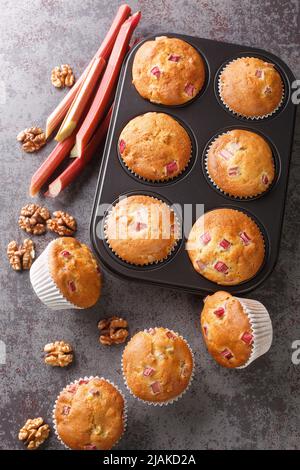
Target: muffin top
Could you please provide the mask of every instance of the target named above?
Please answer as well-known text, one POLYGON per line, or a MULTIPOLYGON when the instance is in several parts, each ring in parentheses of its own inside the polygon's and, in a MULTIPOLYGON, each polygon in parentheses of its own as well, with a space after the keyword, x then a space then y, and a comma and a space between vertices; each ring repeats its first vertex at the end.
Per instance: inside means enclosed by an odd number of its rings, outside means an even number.
POLYGON ((204 300, 204 306, 201 315, 201 325, 203 337, 209 352, 218 363, 223 366, 229 368, 239 367, 245 364, 250 357, 254 338, 253 333, 249 319, 238 299, 223 291, 219 291, 204 300))
POLYGON ((220 78, 220 94, 223 102, 234 112, 246 117, 263 117, 275 111, 279 105, 281 101, 283 93, 283 83, 279 73, 278 73, 273 64, 269 63, 257 58, 251 57, 243 57, 235 60, 228 64, 222 72, 220 78))
POLYGON ((264 261, 264 239, 256 223, 242 211, 232 209, 222 208, 209 211, 198 219, 193 226, 188 239, 187 248, 189 256, 195 270, 208 279, 218 284, 225 285, 235 285, 250 279, 258 272, 264 261))
POLYGON ((186 103, 195 97, 202 88, 205 80, 205 68, 203 60, 197 51, 189 44, 181 39, 162 36, 143 43, 137 51, 134 59, 132 72, 133 78, 133 83, 141 96, 153 102, 168 105, 178 105, 186 103))
POLYGON ((138 332, 125 347, 123 355, 123 371, 128 386, 134 395, 143 400, 151 402, 165 402, 179 396, 187 387, 191 378, 193 367, 193 359, 192 354, 185 340, 172 331, 164 328, 151 328, 144 331, 138 332))
POLYGON ((92 253, 88 247, 72 237, 61 237, 53 241, 50 246, 48 263, 51 276, 54 282, 65 298, 77 306, 82 308, 86 308, 90 307, 96 303, 100 295, 101 289, 101 276, 99 268, 95 259, 92 253))
POLYGON ((123 434, 124 428, 124 399, 118 390, 111 384, 104 379, 95 377, 82 379, 69 385, 61 392, 56 402, 54 414, 58 435, 68 448, 75 450, 110 450, 123 434))
POLYGON ((240 129, 235 129, 221 135, 213 142, 208 151, 206 164, 208 173, 213 182, 224 192, 237 197, 253 197, 266 191, 271 184, 274 178, 274 163, 271 149, 265 139, 253 132, 240 129))
POLYGON ((191 142, 187 131, 173 118, 167 114, 161 113, 150 112, 133 119, 127 124, 120 135, 119 144, 119 150, 122 158, 126 166, 133 172, 143 178, 154 181, 160 181, 167 180, 176 176, 182 172, 188 164, 191 154, 191 142))
POLYGON ((144 265, 163 260, 169 255, 176 243, 178 238, 178 229, 173 210, 165 203, 152 197, 143 195, 135 195, 122 199, 113 207, 106 220, 105 227, 105 233, 107 241, 111 249, 123 260, 136 265, 144 265))

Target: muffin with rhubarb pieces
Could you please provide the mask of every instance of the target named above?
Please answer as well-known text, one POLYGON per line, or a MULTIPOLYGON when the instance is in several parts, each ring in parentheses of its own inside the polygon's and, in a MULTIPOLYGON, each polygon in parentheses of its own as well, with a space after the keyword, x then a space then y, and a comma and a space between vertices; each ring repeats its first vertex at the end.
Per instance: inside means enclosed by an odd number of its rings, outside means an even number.
POLYGON ((280 106, 283 100, 284 90, 283 82, 279 73, 271 62, 269 63, 261 59, 253 57, 241 57, 230 62, 222 71, 219 78, 219 91, 220 97, 223 103, 230 111, 246 118, 259 119, 272 115, 280 106))
POLYGON ((195 270, 200 274, 211 281, 221 285, 236 285, 246 281, 255 276, 260 269, 264 261, 265 252, 264 239, 258 226, 250 217, 243 212, 239 210, 224 208, 208 211, 197 220, 192 228, 188 238, 187 247, 189 256, 195 270))
POLYGON ((114 384, 104 378, 94 377, 85 377, 70 384, 63 389, 57 398, 53 412, 54 427, 58 438, 67 448, 74 450, 109 450, 120 440, 126 428, 127 413, 126 408, 126 402, 124 396, 114 384))
POLYGON ((264 354, 270 349, 272 342, 272 324, 269 314, 264 305, 255 300, 234 297, 230 294, 223 291, 219 291, 204 299, 204 306, 201 315, 201 326, 203 337, 209 352, 216 361, 222 366, 229 368, 242 368, 246 367, 257 358, 264 354))
POLYGON ((98 300, 100 296, 102 283, 100 270, 95 258, 89 248, 73 237, 60 237, 49 243, 45 250, 33 264, 30 270, 30 278, 33 289, 41 301, 50 308, 58 310, 62 309, 73 308, 84 309, 93 306, 98 300))
POLYGON ((125 127, 121 133, 119 140, 119 152, 124 163, 129 170, 136 175, 144 179, 152 181, 163 181, 168 180, 177 176, 186 168, 190 159, 192 150, 191 141, 187 132, 177 120, 167 114, 161 113, 150 112, 143 115, 138 116, 131 120, 125 127))
POLYGON ((192 99, 199 93, 203 86, 205 81, 205 66, 202 58, 195 48, 188 43, 180 39, 161 36, 149 41, 144 42, 137 51, 134 59, 132 73, 133 79, 133 83, 140 95, 152 102, 167 105, 180 105, 188 102, 192 99))
POLYGON ((125 382, 130 392, 137 398, 149 404, 160 405, 170 404, 179 398, 188 388, 193 376, 193 369, 194 365, 193 354, 186 340, 171 330, 159 327, 160 328, 152 328, 136 333, 125 348, 122 359, 123 374, 125 382))
POLYGON ((272 151, 265 139, 256 133, 240 129, 234 129, 218 136, 212 143, 207 152, 205 164, 209 178, 216 188, 230 196, 242 198, 248 198, 257 196, 267 191, 274 179, 275 172, 272 151))
POLYGON ((115 205, 112 208, 105 220, 104 227, 105 238, 110 248, 119 258, 131 264, 140 265, 146 265, 159 262, 164 260, 169 256, 176 246, 179 236, 179 226, 174 212, 171 207, 164 202, 151 196, 141 195, 133 195, 122 199, 115 205))

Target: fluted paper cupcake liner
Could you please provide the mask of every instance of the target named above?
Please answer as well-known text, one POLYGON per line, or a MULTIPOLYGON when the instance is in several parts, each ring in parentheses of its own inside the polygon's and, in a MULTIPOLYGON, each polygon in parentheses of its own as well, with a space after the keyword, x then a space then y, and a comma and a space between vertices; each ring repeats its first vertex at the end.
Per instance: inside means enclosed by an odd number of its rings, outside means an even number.
MULTIPOLYGON (((109 248, 115 256, 124 262, 130 265, 143 267, 144 266, 149 266, 158 264, 162 263, 168 259, 172 254, 175 250, 180 240, 180 238, 174 240, 174 243, 171 248, 167 255, 162 259, 146 263, 140 264, 133 263, 123 259, 116 251, 114 251, 109 242, 108 236, 106 230, 107 232, 107 221, 112 214, 113 208, 108 212, 105 218, 104 224, 103 225, 103 229, 105 240, 109 248)), ((178 230, 179 235, 181 226, 181 225, 177 216, 176 212, 170 208, 170 209, 174 214, 174 221, 178 230)), ((168 205, 168 204, 160 199, 153 196, 147 196, 153 199, 168 205)), ((112 206, 115 207, 118 202, 112 206)))
POLYGON ((127 428, 127 421, 128 413, 127 402, 124 394, 115 383, 103 377, 95 376, 91 376, 89 377, 85 376, 84 378, 80 378, 71 382, 64 387, 56 398, 52 413, 52 416, 54 431, 57 438, 64 447, 68 450, 73 450, 67 446, 60 437, 57 428, 56 423, 55 412, 57 404, 58 399, 62 392, 66 390, 69 386, 78 384, 82 380, 87 380, 98 379, 103 380, 107 382, 113 386, 121 395, 124 401, 123 424, 123 432, 119 438, 112 447, 114 447, 119 443, 123 436, 127 428))
POLYGON ((54 310, 71 309, 82 309, 66 299, 62 294, 54 282, 50 273, 48 257, 51 246, 56 241, 54 240, 48 244, 48 245, 39 257, 35 260, 30 269, 30 279, 33 289, 40 300, 48 307, 54 310))
POLYGON ((274 173, 274 178, 272 182, 267 188, 265 191, 262 191, 255 194, 251 196, 241 196, 233 195, 228 192, 225 191, 217 185, 211 176, 209 172, 208 165, 208 154, 210 149, 217 139, 223 135, 229 134, 227 133, 231 131, 229 131, 221 133, 212 140, 206 150, 204 162, 205 169, 207 177, 211 183, 214 187, 216 189, 223 194, 233 199, 244 200, 249 200, 255 198, 261 197, 266 193, 268 192, 273 183, 275 179, 275 172, 276 174, 273 152, 272 154, 274 173))
MULTIPOLYGON (((191 374, 188 385, 187 386, 179 395, 171 399, 161 402, 155 402, 144 400, 136 396, 131 390, 127 383, 127 382, 124 371, 123 362, 123 354, 122 357, 121 362, 123 379, 126 387, 129 392, 133 397, 139 401, 151 406, 165 406, 173 403, 179 400, 188 390, 194 378, 194 373, 195 365, 194 354, 187 340, 173 330, 169 329, 169 331, 184 341, 188 348, 191 353, 192 357, 193 366, 191 374)), ((143 331, 147 332, 147 328, 143 331)), ((130 342, 130 340, 127 344, 127 346, 130 342)), ((125 352, 125 347, 124 350, 125 352)))
POLYGON ((234 297, 239 301, 248 317, 251 327, 253 335, 253 340, 251 354, 249 358, 245 364, 236 369, 241 369, 246 367, 269 350, 271 346, 273 337, 273 332, 272 323, 269 314, 267 310, 262 303, 252 299, 247 299, 234 297))
POLYGON ((232 63, 242 58, 252 58, 249 56, 243 56, 245 57, 240 57, 233 60, 229 62, 224 66, 219 74, 218 81, 218 94, 221 101, 226 108, 227 109, 236 116, 244 118, 248 120, 259 120, 264 119, 273 115, 280 109, 283 103, 285 96, 285 88, 283 82, 281 77, 282 85, 282 96, 280 101, 276 108, 271 112, 265 115, 261 116, 248 116, 237 112, 230 108, 230 106, 223 100, 222 95, 222 90, 221 77, 223 72, 226 68, 228 66, 232 63))

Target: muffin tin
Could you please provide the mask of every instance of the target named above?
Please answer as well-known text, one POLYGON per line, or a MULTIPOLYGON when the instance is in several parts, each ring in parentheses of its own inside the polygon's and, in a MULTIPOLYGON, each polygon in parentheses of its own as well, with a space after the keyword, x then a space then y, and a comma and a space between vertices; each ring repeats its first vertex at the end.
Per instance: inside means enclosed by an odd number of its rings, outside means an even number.
POLYGON ((90 234, 93 247, 102 264, 113 273, 129 279, 183 290, 194 293, 205 294, 215 292, 220 286, 206 279, 195 271, 189 259, 185 246, 186 239, 192 225, 201 214, 197 213, 197 205, 204 204, 204 212, 221 207, 229 207, 244 211, 256 221, 265 238, 266 252, 265 261, 259 273, 252 279, 236 286, 226 286, 226 290, 233 294, 243 294, 259 286, 272 272, 278 256, 283 218, 295 119, 296 106, 290 101, 291 85, 295 78, 285 63, 274 55, 259 49, 171 33, 164 33, 146 38, 143 42, 153 39, 157 36, 177 37, 189 43, 199 51, 206 63, 206 81, 201 92, 191 102, 178 106, 167 106, 154 104, 142 98, 132 84, 132 65, 135 53, 142 43, 138 44, 129 54, 123 66, 116 94, 115 104, 101 165, 90 225, 90 234), (103 238, 103 223, 108 210, 120 197, 132 194, 145 194, 159 198, 172 205, 176 203, 175 210, 185 229, 184 235, 169 258, 162 262, 143 267, 131 265, 121 260, 114 255, 103 238), (193 149, 191 160, 185 171, 174 179, 164 182, 151 182, 145 181, 132 174, 121 161, 118 151, 118 139, 122 130, 130 119, 150 111, 168 113, 184 125, 191 137, 193 149), (273 150, 276 172, 275 180, 269 190, 260 197, 248 199, 240 199, 226 196, 211 184, 205 172, 204 160, 207 147, 212 140, 219 134, 235 128, 247 129, 258 133, 266 139, 273 150), (220 72, 226 64, 236 57, 252 56, 261 58, 274 64, 281 75, 285 90, 282 105, 272 116, 257 120, 247 119, 233 114, 223 105, 218 95, 218 80, 220 72), (187 203, 192 209, 192 218, 186 215, 180 210, 187 203))

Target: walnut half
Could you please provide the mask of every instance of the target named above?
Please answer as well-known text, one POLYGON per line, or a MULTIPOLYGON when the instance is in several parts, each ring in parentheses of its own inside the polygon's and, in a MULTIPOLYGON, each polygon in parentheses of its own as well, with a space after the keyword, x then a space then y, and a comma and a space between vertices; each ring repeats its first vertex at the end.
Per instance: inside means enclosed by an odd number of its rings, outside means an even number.
POLYGON ((128 324, 126 320, 114 316, 110 318, 106 319, 100 320, 98 324, 98 328, 101 334, 100 335, 99 342, 104 345, 120 344, 125 342, 128 336, 128 324))
POLYGON ((19 218, 19 224, 20 228, 24 230, 28 233, 35 235, 40 235, 45 233, 47 228, 46 223, 49 218, 50 218, 50 214, 47 208, 39 206, 35 204, 28 204, 22 208, 19 218))
POLYGON ((46 355, 44 360, 46 364, 56 367, 65 367, 72 363, 73 359, 73 351, 71 345, 63 341, 56 341, 56 342, 45 345, 44 350, 46 355))
POLYGON ((48 220, 47 223, 48 230, 52 231, 56 233, 60 236, 72 236, 77 229, 77 224, 75 218, 67 213, 62 211, 57 211, 53 213, 54 217, 48 220))
POLYGON ((30 153, 37 151, 46 144, 46 137, 44 131, 39 127, 30 127, 32 128, 27 128, 19 133, 17 137, 17 141, 22 142, 22 148, 25 152, 30 153))
POLYGON ((62 88, 66 86, 68 87, 72 87, 75 82, 75 77, 71 67, 67 64, 63 64, 65 65, 57 66, 52 70, 51 75, 51 81, 53 85, 57 88, 62 88))
POLYGON ((28 419, 25 424, 20 430, 18 436, 19 440, 23 441, 29 450, 34 450, 38 448, 48 437, 50 432, 50 428, 48 424, 44 424, 44 419, 40 417, 33 419, 28 419))
POLYGON ((16 241, 12 241, 8 244, 7 249, 7 254, 11 267, 16 271, 29 270, 35 257, 34 245, 33 241, 29 239, 25 239, 21 245, 18 245, 16 241))

